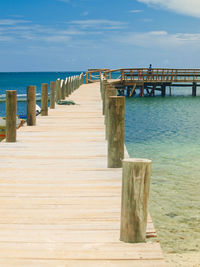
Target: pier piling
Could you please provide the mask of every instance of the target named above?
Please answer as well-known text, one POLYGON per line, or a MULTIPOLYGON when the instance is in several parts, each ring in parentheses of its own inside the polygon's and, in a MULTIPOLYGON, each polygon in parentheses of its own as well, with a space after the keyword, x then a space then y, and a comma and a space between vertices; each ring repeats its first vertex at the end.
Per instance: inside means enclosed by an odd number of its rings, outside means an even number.
POLYGON ((41 94, 41 116, 48 116, 48 84, 44 83, 43 85, 42 83, 41 94))
POLYGON ((115 88, 112 86, 108 84, 107 83, 105 90, 105 115, 104 119, 105 127, 105 136, 107 141, 108 135, 108 126, 109 128, 108 124, 109 126, 108 117, 108 113, 109 97, 112 96, 116 96, 117 93, 115 88))
POLYGON ((36 124, 36 86, 28 86, 27 89, 27 125, 30 126, 35 126, 36 124))
POLYGON ((7 90, 6 93, 6 142, 16 142, 16 120, 17 102, 17 94, 16 90, 7 90))
POLYGON ((108 158, 107 156, 108 162, 108 168, 118 168, 122 167, 122 161, 124 158, 124 138, 125 116, 125 98, 123 97, 115 96, 111 96, 110 98, 109 96, 108 107, 108 121, 107 125, 108 129, 108 158))
POLYGON ((50 109, 55 109, 55 89, 56 83, 55 82, 51 82, 50 85, 50 109))
POLYGON ((134 243, 145 242, 146 240, 147 214, 148 216, 148 202, 150 186, 151 166, 152 163, 151 160, 145 159, 124 159, 123 162, 122 187, 121 217, 120 240, 129 243, 134 243))

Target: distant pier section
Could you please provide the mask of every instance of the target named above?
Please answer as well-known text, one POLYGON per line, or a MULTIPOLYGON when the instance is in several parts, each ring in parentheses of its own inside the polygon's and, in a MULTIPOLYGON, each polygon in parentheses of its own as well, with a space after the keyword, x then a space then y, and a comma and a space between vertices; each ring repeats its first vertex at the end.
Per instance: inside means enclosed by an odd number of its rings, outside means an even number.
POLYGON ((197 92, 197 89, 200 85, 200 69, 176 69, 146 68, 132 68, 128 69, 117 69, 113 70, 107 69, 89 69, 86 75, 86 83, 98 81, 100 77, 103 77, 117 89, 119 95, 125 95, 129 97, 136 95, 138 90, 141 97, 146 96, 154 96, 158 91, 164 97, 168 91, 168 95, 172 95, 172 88, 177 87, 191 87, 191 92, 192 96, 196 96, 197 92))

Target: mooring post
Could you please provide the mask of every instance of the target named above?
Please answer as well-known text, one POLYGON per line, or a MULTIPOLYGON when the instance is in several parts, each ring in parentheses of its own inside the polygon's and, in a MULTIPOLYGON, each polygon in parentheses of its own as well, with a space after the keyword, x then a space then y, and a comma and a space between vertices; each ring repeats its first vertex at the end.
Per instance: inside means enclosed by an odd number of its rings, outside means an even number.
POLYGON ((69 95, 69 78, 66 78, 65 82, 66 84, 66 97, 70 96, 69 95))
POLYGON ((44 83, 43 85, 42 83, 41 94, 41 116, 48 116, 48 84, 44 83))
POLYGON ((6 93, 6 142, 16 142, 16 121, 17 103, 17 94, 16 90, 7 90, 6 93))
POLYGON ((54 82, 50 82, 50 109, 55 109, 55 91, 56 83, 54 82))
POLYGON ((148 217, 148 201, 149 197, 150 185, 151 167, 152 161, 147 159, 133 159, 129 158, 123 160, 122 183, 122 190, 121 213, 120 240, 129 243, 133 243, 146 242, 147 215, 148 217))
POLYGON ((105 115, 105 91, 106 81, 104 80, 102 80, 102 115, 105 115))
POLYGON ((58 79, 56 81, 56 102, 57 104, 60 99, 61 101, 61 81, 62 80, 58 79))
POLYGON ((65 80, 62 80, 61 94, 61 99, 64 100, 66 96, 65 93, 66 88, 65 85, 65 80))
POLYGON ((109 84, 106 84, 105 91, 105 113, 104 122, 106 126, 106 141, 107 139, 107 130, 108 114, 108 105, 109 97, 112 96, 116 96, 116 89, 109 84))
POLYGON ((30 126, 35 126, 36 124, 36 86, 28 86, 27 89, 27 125, 30 126))
POLYGON ((108 158, 107 156, 108 162, 108 168, 121 168, 122 166, 122 161, 124 158, 124 144, 125 112, 125 97, 121 96, 111 96, 110 98, 109 96, 108 111, 108 158))

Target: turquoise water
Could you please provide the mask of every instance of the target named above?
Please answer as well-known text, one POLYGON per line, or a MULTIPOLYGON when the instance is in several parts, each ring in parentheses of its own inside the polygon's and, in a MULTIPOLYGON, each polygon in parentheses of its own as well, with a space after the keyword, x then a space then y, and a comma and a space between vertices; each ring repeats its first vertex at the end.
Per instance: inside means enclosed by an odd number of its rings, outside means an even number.
MULTIPOLYGON (((154 97, 134 98, 126 98, 126 126, 125 135, 127 148, 131 157, 139 157, 152 159, 153 163, 152 168, 150 205, 150 210, 163 248, 165 252, 174 252, 178 253, 200 251, 200 208, 200 145, 200 100, 199 91, 197 97, 191 97, 191 88, 178 88, 172 90, 173 97, 167 96, 163 98, 159 96, 154 97)), ((0 95, 5 94, 5 91, 10 89, 17 90, 18 95, 25 95, 27 85, 36 85, 38 95, 41 91, 41 83, 48 83, 57 79, 80 74, 81 72, 35 72, 31 73, 0 73, 0 95)), ((26 111, 26 103, 18 102, 18 114, 24 114, 26 111)), ((5 104, 0 102, 0 116, 5 115, 5 104)))
MULTIPOLYGON (((126 145, 130 156, 135 157, 152 159, 152 173, 151 184, 150 211, 154 221, 164 251, 168 253, 178 253, 200 251, 200 191, 200 97, 188 97, 178 96, 175 92, 176 96, 161 98, 163 97, 142 98, 126 99, 126 145)), ((185 95, 189 95, 191 90, 185 90, 185 95)))

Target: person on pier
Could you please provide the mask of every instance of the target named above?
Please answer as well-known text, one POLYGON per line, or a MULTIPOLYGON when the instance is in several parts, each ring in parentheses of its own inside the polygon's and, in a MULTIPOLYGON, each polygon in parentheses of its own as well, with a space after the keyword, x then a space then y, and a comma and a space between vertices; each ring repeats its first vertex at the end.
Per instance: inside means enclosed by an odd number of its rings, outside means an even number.
POLYGON ((148 74, 152 74, 152 64, 149 65, 148 74))

